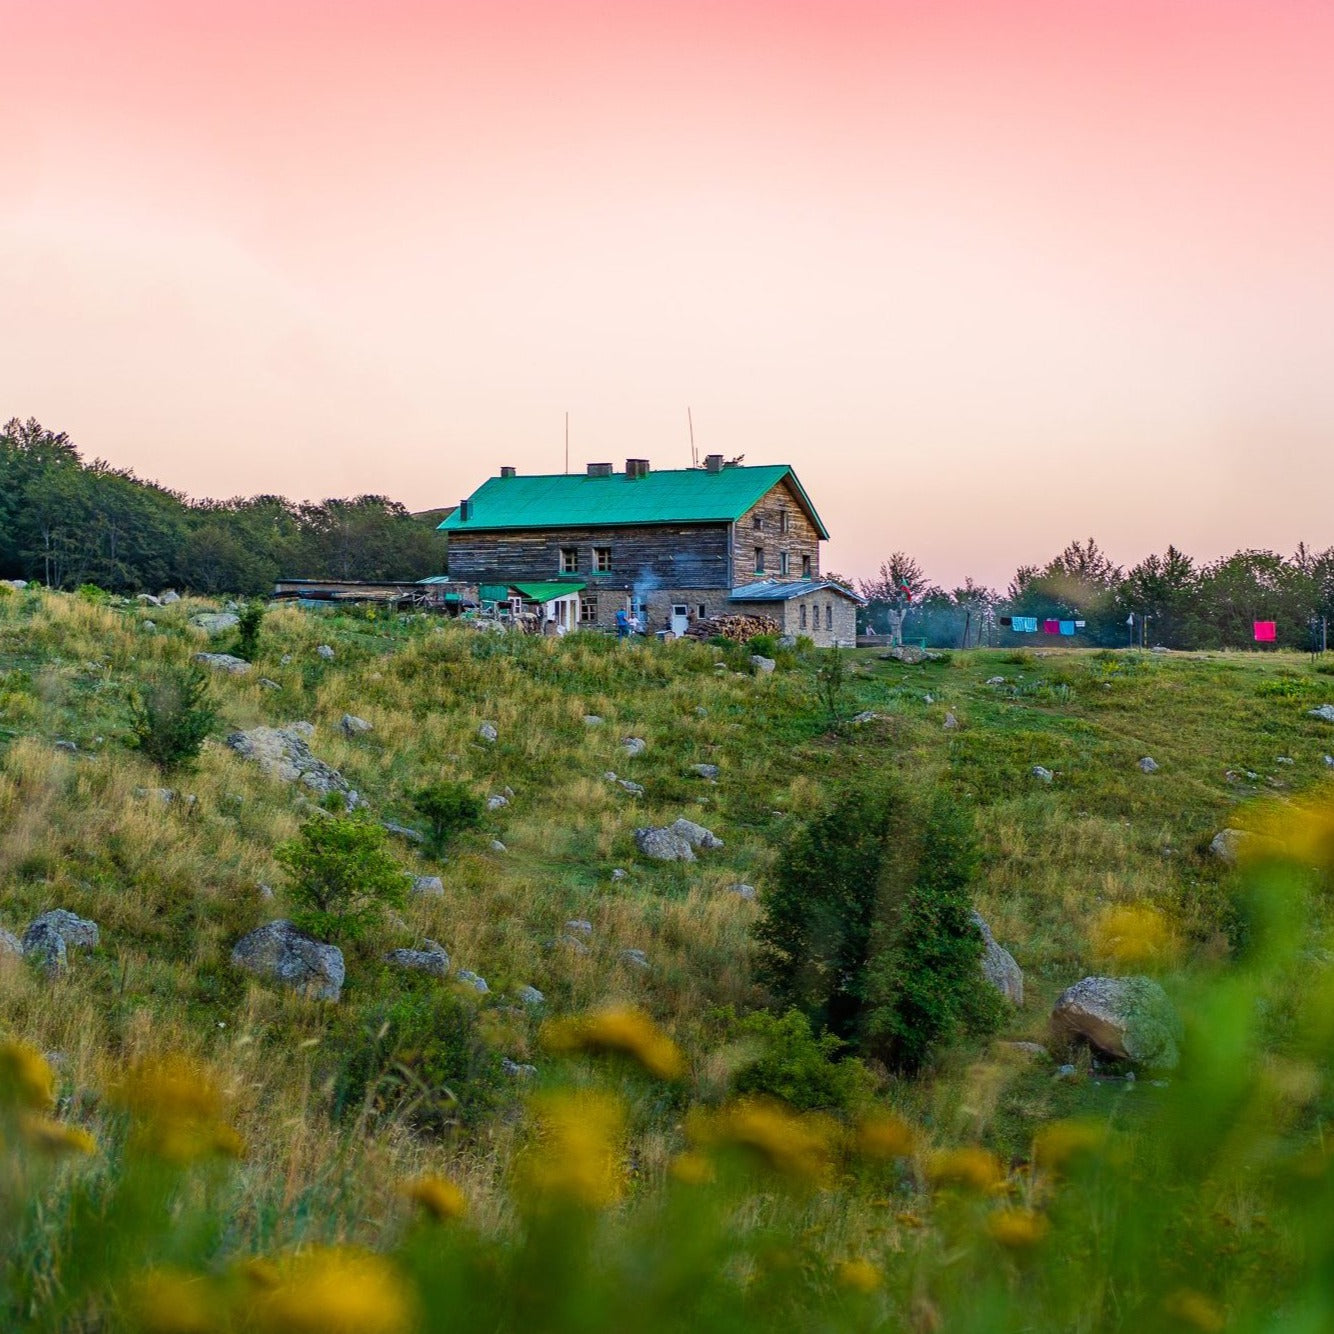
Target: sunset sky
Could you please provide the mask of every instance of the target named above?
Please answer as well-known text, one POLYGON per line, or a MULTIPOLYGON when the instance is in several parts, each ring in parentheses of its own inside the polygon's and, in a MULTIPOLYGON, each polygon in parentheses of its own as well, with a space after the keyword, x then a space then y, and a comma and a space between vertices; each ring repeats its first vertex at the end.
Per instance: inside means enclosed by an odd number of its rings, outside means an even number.
POLYGON ((1334 4, 1327 0, 903 0, 409 3, 405 0, 0 0, 0 416, 35 416, 95 455, 201 497, 277 491, 301 498, 379 491, 419 509, 454 503, 501 465, 560 472, 568 410, 572 465, 644 455, 658 467, 688 466, 687 405, 700 451, 794 465, 832 532, 826 566, 859 576, 902 547, 946 585, 970 574, 1002 587, 1014 569, 1091 533, 1123 563, 1173 543, 1205 558, 1246 546, 1334 545, 1334 4))

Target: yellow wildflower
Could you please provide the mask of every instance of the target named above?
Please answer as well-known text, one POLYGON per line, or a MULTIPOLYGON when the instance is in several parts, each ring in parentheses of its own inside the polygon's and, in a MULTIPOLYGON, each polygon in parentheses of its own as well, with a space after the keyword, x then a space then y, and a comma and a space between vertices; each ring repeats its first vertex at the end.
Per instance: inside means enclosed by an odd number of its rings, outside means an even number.
POLYGON ((685 1072, 685 1061, 677 1045, 640 1010, 630 1007, 612 1006, 576 1018, 554 1021, 545 1026, 542 1037, 548 1049, 557 1053, 621 1054, 632 1058, 649 1073, 661 1079, 677 1079, 685 1072))
POLYGON ((1259 845, 1255 850, 1258 856, 1262 848, 1272 854, 1275 845, 1299 865, 1334 871, 1334 801, 1321 801, 1274 807, 1267 812, 1257 831, 1263 839, 1244 841, 1243 852, 1249 853, 1252 842, 1259 845))
POLYGON ((782 1104, 762 1099, 743 1099, 712 1115, 694 1114, 687 1123, 688 1134, 698 1143, 736 1146, 758 1157, 764 1165, 781 1176, 804 1183, 820 1184, 827 1179, 831 1166, 831 1140, 834 1126, 824 1117, 798 1115, 782 1104))
POLYGON ((20 1121, 20 1131, 24 1140, 31 1146, 52 1156, 70 1153, 92 1154, 96 1152, 97 1146, 93 1136, 81 1128, 51 1118, 28 1115, 20 1121))
POLYGON ((404 1184, 402 1193, 417 1204, 436 1221, 447 1221, 462 1218, 467 1210, 467 1201, 457 1185, 447 1179, 436 1176, 425 1176, 404 1184))
POLYGON ((146 1334, 208 1334, 220 1328, 218 1296, 208 1281, 197 1276, 170 1270, 153 1270, 139 1277, 130 1286, 130 1305, 135 1318, 135 1328, 146 1334))
POLYGON ((223 1096, 211 1074, 196 1063, 181 1057, 168 1057, 143 1062, 135 1066, 113 1092, 113 1098, 130 1111, 137 1125, 131 1142, 136 1148, 177 1164, 184 1164, 206 1156, 242 1157, 245 1147, 242 1137, 223 1120, 223 1096))
POLYGON ((1001 1245, 1011 1250, 1023 1250, 1031 1247, 1043 1240, 1049 1229, 1048 1219, 1030 1208, 1004 1208, 992 1213, 987 1220, 987 1229, 992 1238, 1001 1245))
POLYGON ((569 1203, 592 1209, 608 1208, 620 1199, 625 1184, 621 1144, 624 1128, 624 1110, 619 1101, 603 1093, 584 1091, 542 1095, 532 1101, 538 1125, 538 1143, 529 1151, 524 1166, 524 1181, 534 1196, 547 1203, 569 1203))
POLYGON ((1195 1290, 1183 1288, 1168 1296, 1164 1303, 1166 1312, 1184 1324, 1205 1334, 1219 1334, 1226 1326, 1226 1316, 1221 1307, 1205 1295, 1195 1290))
POLYGON ((1107 1131, 1103 1124, 1090 1121, 1070 1119, 1051 1122, 1041 1127, 1033 1138, 1033 1159, 1036 1165, 1053 1172, 1059 1172, 1076 1159, 1098 1151, 1106 1143, 1107 1131))
POLYGON ((916 1134, 912 1126, 900 1117, 891 1115, 874 1118, 863 1123, 858 1131, 856 1143, 860 1153, 868 1158, 885 1159, 907 1157, 915 1151, 916 1134))
POLYGON ((37 1049, 22 1041, 10 1040, 0 1044, 0 1101, 34 1110, 45 1110, 54 1105, 55 1076, 49 1064, 37 1049))
POLYGON ((927 1162, 927 1175, 936 1187, 958 1187, 982 1193, 995 1193, 1004 1188, 1005 1174, 997 1155, 977 1146, 964 1146, 955 1149, 936 1151, 927 1162))
POLYGON ((1096 955, 1120 967, 1135 969, 1167 965, 1179 953, 1179 942, 1164 914, 1147 904, 1131 904, 1110 907, 1102 913, 1093 929, 1093 947, 1096 955))
POLYGON ((401 1334, 413 1326, 413 1308, 403 1279, 383 1257, 348 1248, 309 1251, 290 1257, 278 1265, 278 1280, 252 1297, 250 1312, 254 1327, 265 1334, 401 1334))
POLYGON ((669 1165, 669 1172, 674 1179, 684 1184, 693 1185, 706 1184, 714 1180, 715 1174, 713 1163, 703 1154, 695 1151, 686 1151, 676 1156, 669 1165))
POLYGON ((842 1262, 836 1267, 835 1278, 840 1286, 862 1293, 871 1293, 882 1283, 882 1273, 878 1267, 865 1258, 854 1258, 842 1262))

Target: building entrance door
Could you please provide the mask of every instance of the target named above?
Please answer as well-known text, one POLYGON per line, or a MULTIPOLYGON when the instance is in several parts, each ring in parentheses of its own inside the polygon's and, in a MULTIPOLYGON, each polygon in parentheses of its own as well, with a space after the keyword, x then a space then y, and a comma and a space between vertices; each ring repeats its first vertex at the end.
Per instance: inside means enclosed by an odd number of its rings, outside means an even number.
POLYGON ((689 609, 687 605, 679 604, 674 604, 671 609, 671 617, 670 626, 673 633, 678 637, 683 636, 689 626, 689 609))

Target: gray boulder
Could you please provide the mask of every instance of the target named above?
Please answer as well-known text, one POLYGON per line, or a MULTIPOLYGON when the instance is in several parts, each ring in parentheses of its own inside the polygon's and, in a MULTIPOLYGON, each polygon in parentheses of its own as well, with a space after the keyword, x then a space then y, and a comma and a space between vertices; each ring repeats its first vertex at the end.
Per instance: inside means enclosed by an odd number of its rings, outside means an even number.
POLYGON ((757 894, 755 887, 746 883, 736 883, 729 886, 729 891, 737 896, 744 901, 755 901, 757 894))
POLYGON ((705 827, 683 818, 679 818, 667 827, 686 841, 692 848, 710 850, 719 849, 724 846, 723 841, 705 827))
POLYGON ((634 757, 643 753, 647 747, 647 743, 643 738, 635 737, 625 737, 621 743, 621 750, 629 757, 634 757))
POLYGON ((1011 954, 995 940, 988 924, 975 910, 971 916, 983 939, 984 949, 980 966, 984 978, 1013 1005, 1021 1008, 1024 998, 1024 980, 1022 971, 1011 954))
POLYGON ((1327 703, 1317 707, 1308 711, 1309 715, 1320 719, 1327 722, 1334 723, 1334 704, 1327 703))
POLYGON ((344 714, 340 722, 340 727, 347 736, 351 737, 373 731, 373 726, 370 722, 350 714, 344 714))
POLYGON ((200 613, 190 617, 190 625, 211 634, 221 633, 236 628, 239 623, 239 617, 233 613, 200 613))
POLYGON ((157 606, 161 606, 162 604, 159 598, 149 594, 141 593, 136 596, 137 601, 146 605, 157 606))
POLYGON ((66 943, 58 931, 48 923, 35 922, 25 931, 22 943, 23 957, 37 962, 49 976, 59 975, 66 967, 68 950, 66 943))
POLYGON ((99 943, 100 930, 96 923, 63 909, 54 909, 43 913, 30 924, 24 936, 25 948, 29 937, 37 928, 49 928, 55 931, 69 948, 92 949, 99 943))
POLYGON ((718 765, 710 763, 699 763, 691 766, 691 771, 699 777, 708 781, 716 781, 721 773, 718 765))
POLYGON ((507 847, 502 841, 493 839, 490 844, 490 849, 496 853, 507 853, 507 847))
POLYGON ((439 876, 432 875, 420 876, 412 875, 412 894, 420 896, 443 896, 444 888, 442 880, 439 876))
POLYGON ((137 799, 165 804, 172 802, 176 796, 175 790, 168 788, 149 788, 139 787, 134 789, 134 794, 137 799))
POLYGON ((584 724, 589 727, 596 727, 602 725, 604 719, 597 715, 588 714, 583 717, 584 724))
POLYGON ((495 743, 498 739, 498 730, 496 726, 493 722, 485 721, 480 724, 478 730, 478 734, 481 740, 487 743, 495 743))
POLYGON ((944 730, 957 730, 960 726, 959 721, 956 716, 952 711, 947 711, 943 724, 944 730))
POLYGON ((584 936, 591 936, 593 929, 592 923, 586 919, 570 919, 565 922, 563 929, 567 932, 584 936))
POLYGON ((1047 784, 1052 783, 1054 776, 1053 772, 1043 766, 1036 765, 1031 768, 1031 775, 1042 783, 1047 784))
POLYGON ((632 796, 642 796, 645 792, 644 786, 630 780, 622 779, 618 781, 619 787, 632 796))
POLYGON ((222 671, 231 675, 241 675, 248 674, 252 669, 251 664, 240 658, 230 654, 200 652, 193 655, 193 661, 214 670, 222 671))
POLYGON ((494 794, 488 797, 485 804, 488 811, 494 811, 502 809, 509 805, 509 800, 504 794, 494 794))
POLYGON ((1004 685, 1006 682, 1004 676, 997 675, 991 677, 986 680, 985 684, 989 686, 997 686, 1004 685))
POLYGON ((179 594, 173 589, 166 589, 159 596, 159 600, 160 604, 165 606, 179 602, 181 599, 179 594))
POLYGON ((386 962, 399 970, 423 972, 433 976, 442 978, 447 976, 450 966, 450 959, 447 952, 437 943, 429 939, 424 941, 422 949, 394 949, 385 955, 386 962))
POLYGON ((316 655, 325 661, 331 661, 335 658, 335 653, 332 647, 326 644, 322 644, 316 647, 316 655))
POLYGON ((1170 1069, 1179 1062, 1180 1021, 1160 984, 1143 976, 1124 977, 1086 977, 1059 995, 1051 1014, 1051 1036, 1057 1049, 1066 1049, 1073 1041, 1084 1041, 1108 1055, 1147 1066, 1170 1069))
POLYGON ((619 956, 620 960, 628 966, 636 969, 647 970, 651 966, 645 951, 637 948, 629 948, 621 951, 619 956))
POLYGON ((299 930, 289 920, 279 919, 256 929, 241 938, 231 952, 232 965, 265 981, 274 982, 311 999, 338 1001, 345 976, 344 958, 339 947, 319 941, 299 930))
POLYGON ((9 957, 23 957, 23 947, 21 941, 14 935, 6 929, 0 928, 0 958, 9 957))
POLYGON ((227 745, 244 758, 256 763, 267 776, 289 783, 300 781, 303 785, 320 794, 336 792, 343 795, 349 809, 353 809, 360 801, 339 772, 313 755, 306 740, 294 726, 280 729, 263 726, 234 733, 227 738, 227 745))
POLYGON ((776 666, 776 660, 757 654, 752 654, 749 661, 759 674, 764 675, 772 674, 775 670, 776 666))
POLYGON ((538 1072, 536 1065, 528 1063, 518 1063, 507 1057, 502 1057, 501 1064, 502 1071, 509 1077, 522 1080, 530 1079, 536 1076, 538 1072))
POLYGON ((693 862, 696 858, 692 845, 669 827, 646 827, 636 829, 635 834, 636 847, 642 855, 652 860, 670 862, 674 861, 693 862))
POLYGON ((1245 849, 1253 845, 1257 836, 1247 831, 1231 828, 1225 828, 1217 833, 1209 845, 1209 851, 1214 857, 1228 865, 1236 865, 1245 849))
POLYGON ((515 996, 518 1001, 527 1006, 539 1006, 545 1003, 545 995, 538 989, 530 985, 524 985, 517 989, 515 996))
POLYGON ((460 970, 456 976, 458 982, 474 990, 480 995, 489 995, 489 987, 484 978, 469 970, 460 970))
POLYGON ((1160 767, 1154 759, 1149 756, 1145 756, 1138 761, 1138 766, 1141 771, 1147 774, 1157 772, 1160 767))
POLYGON ((281 685, 277 682, 269 678, 260 678, 259 685, 264 689, 272 691, 281 690, 281 685))
POLYGON ((386 831, 413 844, 424 844, 426 835, 419 831, 392 821, 383 821, 382 826, 386 831))
POLYGON ((24 591, 28 586, 28 582, 21 579, 12 579, 8 580, 0 581, 4 583, 15 591, 24 591))

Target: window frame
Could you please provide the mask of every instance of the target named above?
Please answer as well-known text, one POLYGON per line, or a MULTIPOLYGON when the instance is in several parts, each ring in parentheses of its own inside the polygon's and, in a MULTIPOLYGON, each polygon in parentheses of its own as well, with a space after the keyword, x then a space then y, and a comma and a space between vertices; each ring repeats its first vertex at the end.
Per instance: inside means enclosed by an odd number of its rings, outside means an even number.
POLYGON ((762 574, 766 573, 765 560, 765 548, 757 545, 754 549, 754 573, 758 574, 762 574))
POLYGON ((613 568, 612 548, 608 545, 595 545, 591 547, 592 557, 592 572, 598 574, 611 573, 613 568))
POLYGON ((573 574, 579 572, 579 550, 578 546, 570 547, 561 546, 559 550, 559 572, 563 574, 573 574))

